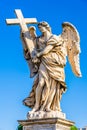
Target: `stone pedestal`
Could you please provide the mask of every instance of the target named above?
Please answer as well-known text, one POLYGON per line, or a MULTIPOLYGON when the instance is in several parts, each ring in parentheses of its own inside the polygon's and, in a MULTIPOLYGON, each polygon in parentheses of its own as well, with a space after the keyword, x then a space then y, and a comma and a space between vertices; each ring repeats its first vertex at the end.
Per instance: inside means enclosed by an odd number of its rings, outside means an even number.
POLYGON ((20 125, 21 124, 23 126, 23 130, 70 130, 70 128, 73 124, 74 126, 74 122, 72 122, 68 120, 60 118, 45 118, 41 119, 35 119, 21 120, 18 121, 20 125))

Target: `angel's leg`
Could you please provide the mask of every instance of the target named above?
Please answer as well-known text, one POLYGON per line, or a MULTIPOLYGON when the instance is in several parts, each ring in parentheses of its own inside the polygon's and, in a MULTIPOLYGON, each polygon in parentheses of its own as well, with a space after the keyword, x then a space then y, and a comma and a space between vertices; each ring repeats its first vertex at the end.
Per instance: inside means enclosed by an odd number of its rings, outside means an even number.
POLYGON ((46 107, 45 110, 49 112, 50 110, 51 112, 51 108, 50 107, 54 97, 56 92, 56 82, 53 80, 52 79, 51 88, 49 95, 47 99, 46 107))
POLYGON ((39 75, 39 80, 36 90, 36 95, 35 99, 36 97, 36 102, 34 107, 32 111, 33 112, 37 111, 38 110, 40 106, 38 105, 40 105, 40 101, 43 87, 45 83, 44 78, 40 73, 39 75))

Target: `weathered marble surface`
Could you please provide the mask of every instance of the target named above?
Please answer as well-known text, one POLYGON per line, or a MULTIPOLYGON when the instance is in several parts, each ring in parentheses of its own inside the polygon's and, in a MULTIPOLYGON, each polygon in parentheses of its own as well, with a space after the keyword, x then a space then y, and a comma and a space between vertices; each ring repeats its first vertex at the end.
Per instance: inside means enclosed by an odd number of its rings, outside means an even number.
POLYGON ((52 34, 51 28, 49 24, 45 21, 41 22, 37 22, 36 18, 27 18, 25 19, 22 14, 21 10, 15 10, 16 16, 17 14, 17 19, 6 19, 7 24, 19 24, 21 28, 21 39, 23 43, 24 56, 29 66, 30 72, 30 77, 34 77, 34 81, 31 92, 30 93, 28 97, 23 100, 23 103, 27 106, 33 109, 32 110, 32 111, 27 113, 27 120, 21 120, 17 121, 22 125, 23 125, 23 130, 70 130, 70 127, 75 123, 67 120, 65 114, 61 112, 61 108, 60 103, 63 93, 66 91, 67 87, 65 81, 65 75, 64 70, 66 63, 66 57, 68 57, 68 60, 71 66, 73 72, 77 77, 81 77, 81 73, 79 60, 80 48, 80 39, 79 34, 76 28, 72 24, 68 22, 64 22, 62 25, 63 30, 61 34, 57 36, 57 35, 52 34), (40 32, 41 30, 41 35, 37 36, 36 32, 36 28, 34 26, 30 26, 29 29, 26 24, 30 24, 33 23, 37 24, 38 28, 37 28, 40 32))

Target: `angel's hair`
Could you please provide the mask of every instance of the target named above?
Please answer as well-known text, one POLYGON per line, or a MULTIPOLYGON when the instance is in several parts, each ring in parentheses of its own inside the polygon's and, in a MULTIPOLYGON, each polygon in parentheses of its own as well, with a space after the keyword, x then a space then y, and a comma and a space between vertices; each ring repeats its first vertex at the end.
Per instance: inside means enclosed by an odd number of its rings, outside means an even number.
POLYGON ((51 32, 51 28, 49 24, 47 22, 43 21, 38 23, 38 29, 39 27, 39 26, 43 26, 44 27, 50 32, 51 32))
POLYGON ((30 26, 28 29, 29 31, 34 30, 32 31, 36 31, 36 28, 34 26, 30 26))

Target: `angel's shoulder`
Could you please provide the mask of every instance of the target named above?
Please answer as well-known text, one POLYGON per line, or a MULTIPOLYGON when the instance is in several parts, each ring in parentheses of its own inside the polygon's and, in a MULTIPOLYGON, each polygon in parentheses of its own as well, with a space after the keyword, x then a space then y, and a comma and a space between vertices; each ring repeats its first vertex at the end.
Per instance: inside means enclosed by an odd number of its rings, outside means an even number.
POLYGON ((58 42, 63 42, 64 40, 62 37, 61 33, 60 35, 54 35, 54 37, 57 41, 58 42))
POLYGON ((58 41, 62 40, 62 39, 61 35, 57 35, 53 34, 53 39, 57 40, 58 41))

